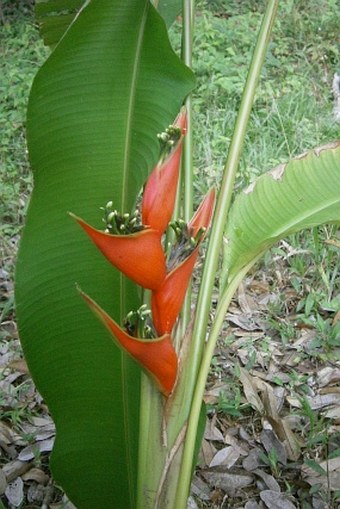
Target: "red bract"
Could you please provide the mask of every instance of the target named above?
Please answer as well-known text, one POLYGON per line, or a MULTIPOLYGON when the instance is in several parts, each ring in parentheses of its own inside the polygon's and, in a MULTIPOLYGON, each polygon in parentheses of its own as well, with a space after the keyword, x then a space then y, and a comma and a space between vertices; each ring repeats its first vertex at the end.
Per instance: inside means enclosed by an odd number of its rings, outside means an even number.
MULTIPOLYGON (((161 287, 157 290, 152 292, 151 306, 154 325, 158 334, 163 334, 171 332, 182 306, 195 263, 197 259, 200 242, 203 240, 204 234, 201 239, 188 257, 168 273, 161 287)), ((207 195, 196 212, 194 216, 188 225, 190 233, 194 237, 202 227, 207 229, 210 223, 215 203, 215 191, 213 188, 207 195)))
POLYGON ((71 214, 76 220, 107 259, 118 269, 135 282, 145 288, 155 290, 160 287, 164 280, 166 273, 166 268, 165 257, 161 243, 161 236, 159 232, 153 229, 147 228, 136 233, 125 235, 114 235, 103 232, 94 228, 77 216, 71 214))
POLYGON ((84 292, 80 291, 82 297, 95 314, 104 324, 110 332, 118 345, 136 360, 140 365, 154 379, 160 390, 167 398, 172 391, 176 381, 178 365, 177 355, 171 343, 170 334, 165 334, 158 338, 154 339, 140 339, 131 336, 116 323, 101 307, 84 292))
MULTIPOLYGON (((179 175, 182 149, 182 136, 176 147, 165 160, 158 163, 151 173, 145 186, 142 203, 142 223, 162 233, 165 231, 172 216, 175 202, 179 175)), ((177 118, 173 126, 181 128, 182 134, 185 132, 186 120, 186 114, 184 109, 177 118)))
POLYGON ((151 307, 153 320, 155 328, 158 334, 163 334, 171 332, 183 304, 188 285, 198 254, 198 247, 196 247, 192 253, 181 263, 167 275, 163 284, 159 290, 152 292, 151 307))
MULTIPOLYGON (((209 227, 214 209, 216 196, 215 188, 212 188, 207 194, 201 203, 199 207, 195 213, 188 226, 191 231, 192 236, 195 237, 198 232, 202 227, 206 229, 209 227)), ((201 242, 205 236, 205 233, 201 239, 201 242)))

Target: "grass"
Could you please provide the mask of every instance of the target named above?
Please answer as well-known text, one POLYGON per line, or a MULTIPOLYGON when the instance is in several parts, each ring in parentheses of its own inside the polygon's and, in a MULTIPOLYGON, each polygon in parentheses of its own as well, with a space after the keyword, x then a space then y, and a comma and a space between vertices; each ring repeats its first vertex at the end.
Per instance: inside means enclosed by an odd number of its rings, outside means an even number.
MULTIPOLYGON (((238 182, 241 188, 266 170, 312 147, 338 137, 339 127, 332 118, 332 105, 331 84, 340 57, 335 43, 339 16, 337 20, 335 3, 322 1, 306 2, 281 2, 271 44, 258 89, 241 164, 238 182)), ((250 51, 253 46, 265 2, 228 2, 226 10, 229 17, 224 17, 223 2, 214 2, 212 11, 207 10, 207 2, 199 3, 196 25, 196 56, 194 63, 198 77, 197 98, 194 105, 199 129, 196 137, 197 155, 196 165, 199 184, 203 187, 207 168, 208 180, 217 181, 225 160, 225 156, 250 59, 250 51), (234 8, 238 14, 233 16, 234 8)))
POLYGON ((13 237, 17 235, 23 224, 28 202, 28 198, 32 188, 32 179, 29 167, 25 138, 25 121, 28 96, 33 78, 38 68, 47 56, 48 52, 39 39, 37 28, 34 24, 32 10, 29 4, 22 2, 15 6, 13 2, 5 1, 2 6, 4 23, 1 27, 2 36, 4 43, 1 49, 0 72, 2 78, 0 86, 0 129, 1 133, 0 160, 1 191, 0 198, 0 235, 5 245, 1 248, 10 250, 13 237))
MULTIPOLYGON (((339 50, 336 44, 340 16, 336 0, 318 0, 302 1, 282 0, 270 48, 256 97, 237 182, 237 189, 241 189, 265 171, 308 149, 339 137, 340 125, 332 118, 333 100, 331 90, 333 75, 339 68, 339 50)), ((286 378, 273 381, 299 399, 301 407, 295 412, 302 416, 300 431, 310 466, 318 455, 323 458, 337 450, 329 435, 329 420, 325 420, 320 412, 313 411, 307 398, 310 388, 307 375, 298 371, 299 364, 308 361, 314 366, 333 365, 339 360, 340 337, 339 322, 334 318, 339 308, 339 248, 334 241, 338 233, 334 226, 325 226, 312 231, 296 234, 274 248, 260 264, 251 278, 268 285, 272 298, 261 310, 267 333, 258 344, 251 339, 245 341, 244 352, 248 371, 257 365, 257 354, 261 353, 265 365, 270 360, 272 341, 281 344, 283 350, 300 338, 300 330, 314 330, 313 340, 296 350, 296 362, 286 378)), ((197 197, 205 193, 210 186, 219 183, 240 99, 257 30, 265 4, 264 0, 199 0, 197 6, 194 64, 198 84, 194 95, 195 143, 195 189, 197 197)), ((30 2, 13 2, 6 0, 2 5, 4 23, 1 28, 4 43, 0 65, 0 127, 1 131, 0 162, 1 189, 0 198, 0 256, 3 262, 0 283, 4 283, 5 290, 0 298, 0 319, 13 317, 13 293, 9 283, 12 277, 17 241, 23 225, 32 184, 25 142, 25 114, 30 86, 34 75, 48 53, 39 38, 33 19, 30 2)), ((242 397, 242 389, 236 364, 229 379, 230 391, 226 394, 221 393, 217 402, 210 410, 238 422, 260 419, 242 397)), ((216 355, 211 378, 222 379, 227 371, 216 355)), ((14 410, 5 416, 13 421, 13 425, 29 416, 25 410, 14 410)), ((272 474, 280 471, 274 451, 265 457, 272 474)), ((229 352, 236 339, 230 331, 222 346, 229 352)), ((172 28, 171 36, 175 46, 179 46, 179 23, 172 28)), ((305 507, 309 507, 307 492, 305 507)), ((0 339, 8 340, 8 333, 0 339)))

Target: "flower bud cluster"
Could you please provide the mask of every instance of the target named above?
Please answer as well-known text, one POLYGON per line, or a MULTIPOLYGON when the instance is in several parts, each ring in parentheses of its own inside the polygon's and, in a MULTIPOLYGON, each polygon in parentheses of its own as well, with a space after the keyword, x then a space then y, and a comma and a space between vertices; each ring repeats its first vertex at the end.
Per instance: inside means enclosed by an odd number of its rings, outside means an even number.
POLYGON ((104 211, 103 220, 106 226, 105 233, 109 233, 115 235, 125 235, 135 233, 140 231, 144 228, 141 223, 141 219, 139 211, 137 210, 132 214, 128 213, 120 214, 117 210, 113 210, 113 205, 111 200, 105 206, 100 208, 104 211))

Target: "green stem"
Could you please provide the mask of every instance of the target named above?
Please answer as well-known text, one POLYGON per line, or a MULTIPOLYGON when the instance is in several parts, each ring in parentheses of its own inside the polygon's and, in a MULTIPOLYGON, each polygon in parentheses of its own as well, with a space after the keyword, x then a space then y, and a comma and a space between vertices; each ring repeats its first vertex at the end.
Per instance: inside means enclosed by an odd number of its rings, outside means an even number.
MULTIPOLYGON (((185 104, 187 112, 187 132, 184 138, 182 162, 184 191, 183 200, 183 218, 188 224, 193 214, 193 139, 192 116, 192 98, 190 94, 186 99, 185 104)), ((183 27, 182 50, 182 58, 185 64, 190 68, 192 67, 192 52, 193 32, 194 10, 194 0, 183 0, 183 27)), ((181 335, 183 336, 187 325, 190 319, 191 311, 191 291, 190 284, 183 307, 181 322, 181 335)))
MULTIPOLYGON (((183 181, 184 185, 184 215, 183 219, 187 222, 189 222, 192 216, 193 210, 193 141, 192 118, 192 99, 190 94, 186 99, 185 104, 187 111, 187 132, 184 138, 183 148, 182 165, 184 177, 183 181)), ((183 27, 182 50, 182 59, 189 68, 192 68, 192 51, 193 29, 193 8, 194 10, 193 0, 183 0, 183 27)))
POLYGON ((191 481, 193 456, 195 450, 197 427, 200 415, 202 401, 206 382, 219 333, 224 321, 226 311, 234 294, 245 275, 254 262, 253 261, 240 271, 232 281, 221 297, 209 336, 209 340, 206 345, 196 384, 190 412, 182 459, 181 470, 179 477, 179 483, 176 494, 175 507, 181 509, 186 507, 187 500, 191 481))
POLYGON ((201 403, 212 357, 220 328, 223 322, 225 311, 237 287, 251 264, 242 270, 231 282, 227 290, 223 293, 204 354, 203 360, 201 361, 207 330, 211 300, 227 216, 230 205, 235 178, 245 138, 246 131, 254 99, 256 87, 259 79, 278 5, 278 0, 269 0, 261 26, 247 78, 237 119, 235 124, 234 131, 229 150, 215 213, 202 279, 196 310, 196 316, 192 338, 192 346, 190 354, 190 360, 187 365, 191 367, 186 379, 188 390, 194 389, 187 433, 185 443, 175 507, 179 509, 185 508, 189 491, 196 434, 201 403))
MULTIPOLYGON (((154 382, 150 380, 149 376, 142 372, 141 374, 140 395, 139 418, 138 456, 137 486, 136 501, 136 509, 146 509, 145 496, 145 488, 150 484, 150 467, 148 461, 150 455, 150 451, 154 443, 152 437, 150 442, 150 432, 158 419, 154 419, 154 415, 155 409, 158 409, 159 397, 158 391, 154 388, 154 382)), ((151 297, 150 292, 143 290, 142 295, 142 302, 150 307, 150 301, 151 297)))
POLYGON ((139 449, 138 454, 138 468, 137 491, 137 500, 136 509, 143 509, 143 487, 145 486, 147 469, 146 467, 149 423, 151 415, 151 411, 150 382, 145 374, 141 373, 141 400, 144 404, 140 404, 140 414, 139 419, 140 423, 139 428, 139 440, 138 445, 139 449))
POLYGON ((215 212, 200 288, 196 310, 196 317, 193 332, 193 345, 190 357, 190 372, 191 380, 187 380, 188 387, 193 387, 200 362, 205 341, 215 277, 216 276, 226 220, 231 201, 236 172, 238 167, 243 146, 247 127, 255 95, 256 87, 269 42, 270 36, 278 5, 278 0, 269 0, 266 11, 264 15, 247 78, 230 146, 215 212))

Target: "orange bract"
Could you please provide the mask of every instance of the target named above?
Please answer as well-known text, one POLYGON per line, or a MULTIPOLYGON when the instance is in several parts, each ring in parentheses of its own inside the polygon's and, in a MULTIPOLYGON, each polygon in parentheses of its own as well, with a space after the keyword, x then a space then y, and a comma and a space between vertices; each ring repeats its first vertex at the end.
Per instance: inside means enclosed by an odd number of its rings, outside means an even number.
POLYGON ((171 332, 182 307, 188 285, 198 254, 198 246, 194 251, 180 264, 167 275, 163 284, 157 291, 152 292, 151 307, 153 320, 155 328, 158 334, 163 334, 171 332))
POLYGON ((164 280, 166 273, 166 267, 165 258, 161 242, 161 237, 160 233, 153 229, 147 228, 136 233, 125 235, 112 235, 101 231, 94 228, 77 216, 72 215, 107 259, 118 269, 135 282, 145 288, 155 290, 160 287, 164 280))
POLYGON ((168 397, 172 391, 176 381, 178 365, 177 355, 172 345, 171 341, 170 334, 165 334, 158 338, 154 339, 140 339, 132 337, 115 322, 101 307, 84 292, 80 291, 80 294, 91 309, 101 320, 110 332, 118 345, 122 348, 130 355, 150 374, 157 384, 161 392, 168 397))
MULTIPOLYGON (((165 231, 172 216, 176 197, 179 174, 182 149, 182 135, 176 147, 165 160, 158 163, 153 170, 150 175, 145 186, 142 203, 142 223, 162 233, 165 231)), ((186 114, 184 109, 177 118, 174 125, 180 128, 183 134, 185 132, 186 120, 186 114)))
MULTIPOLYGON (((204 236, 188 257, 171 271, 167 275, 163 283, 160 288, 152 292, 151 306, 153 321, 158 334, 163 334, 171 331, 181 310, 187 289, 188 284, 198 255, 199 245, 204 236)), ((215 191, 213 188, 207 195, 196 212, 188 226, 192 236, 195 236, 201 228, 208 228, 211 220, 215 202, 215 191)))

